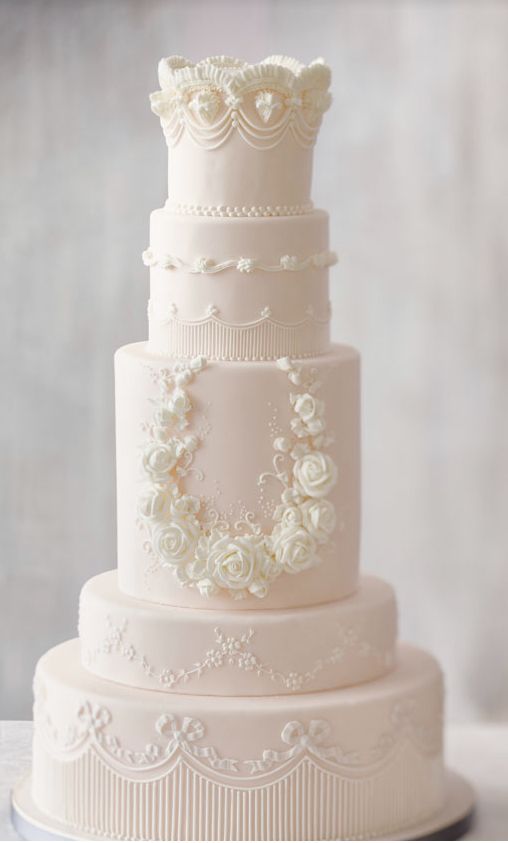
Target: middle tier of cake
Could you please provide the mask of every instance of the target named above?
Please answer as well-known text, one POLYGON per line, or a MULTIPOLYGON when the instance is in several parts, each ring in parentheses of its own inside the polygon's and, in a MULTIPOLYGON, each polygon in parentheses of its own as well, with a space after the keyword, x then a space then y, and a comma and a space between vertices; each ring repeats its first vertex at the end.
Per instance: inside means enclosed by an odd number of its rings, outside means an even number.
POLYGON ((178 608, 141 601, 122 594, 117 585, 117 571, 111 571, 88 580, 81 594, 79 631, 82 662, 85 668, 98 676, 127 685, 175 693, 236 696, 272 695, 319 691, 353 685, 375 679, 387 673, 394 663, 397 627, 395 595, 389 585, 373 577, 363 577, 358 593, 344 600, 306 608, 245 612, 178 608))

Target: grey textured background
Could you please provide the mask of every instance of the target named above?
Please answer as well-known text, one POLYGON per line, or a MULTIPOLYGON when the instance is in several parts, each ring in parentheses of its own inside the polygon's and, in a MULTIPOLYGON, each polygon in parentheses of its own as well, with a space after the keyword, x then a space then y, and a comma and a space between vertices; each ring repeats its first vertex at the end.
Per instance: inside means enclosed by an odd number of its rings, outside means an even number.
POLYGON ((400 601, 402 634, 433 649, 447 672, 449 715, 454 718, 507 718, 508 566, 508 333, 506 328, 508 297, 508 4, 504 2, 225 2, 0 0, 0 128, 2 288, 0 315, 2 398, 1 414, 0 716, 29 717, 34 660, 49 646, 76 632, 78 590, 86 578, 115 564, 115 530, 112 355, 117 345, 145 337, 148 275, 139 258, 147 242, 148 213, 165 199, 166 151, 157 120, 150 112, 146 95, 156 88, 156 63, 161 56, 179 52, 194 59, 227 52, 253 60, 281 51, 307 60, 323 54, 333 67, 334 107, 325 120, 317 150, 313 199, 331 212, 331 244, 342 256, 332 280, 335 338, 356 344, 363 352, 364 529, 363 565, 395 583, 400 601))

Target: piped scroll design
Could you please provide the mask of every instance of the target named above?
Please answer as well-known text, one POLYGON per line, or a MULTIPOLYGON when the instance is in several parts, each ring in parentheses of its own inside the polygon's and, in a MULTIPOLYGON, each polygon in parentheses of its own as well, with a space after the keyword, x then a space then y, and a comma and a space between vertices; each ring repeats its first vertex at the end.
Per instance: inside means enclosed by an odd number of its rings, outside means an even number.
POLYGON ((282 486, 280 501, 273 513, 274 526, 270 534, 265 534, 250 512, 232 525, 220 520, 208 528, 199 519, 201 504, 199 498, 183 493, 180 482, 192 468, 193 455, 200 443, 199 436, 188 431, 192 404, 187 387, 206 364, 205 358, 195 358, 187 364, 178 363, 171 369, 161 369, 153 373, 159 392, 151 422, 145 426, 147 438, 142 450, 141 465, 143 484, 138 505, 139 522, 147 537, 144 547, 153 560, 152 571, 161 567, 171 569, 181 585, 197 589, 205 597, 222 594, 241 599, 251 595, 261 599, 266 596, 272 583, 283 573, 295 575, 320 564, 319 547, 328 542, 336 524, 335 508, 327 496, 337 481, 337 466, 326 451, 333 439, 326 431, 324 402, 314 396, 318 389, 317 370, 285 358, 278 360, 276 364, 298 390, 289 394, 292 416, 287 434, 274 439, 273 472, 263 472, 258 481, 261 487, 271 480, 282 486))
POLYGON ((216 149, 236 131, 247 144, 257 149, 275 148, 289 132, 301 147, 308 148, 314 144, 323 113, 329 108, 331 97, 329 92, 330 70, 320 58, 306 67, 293 59, 281 56, 271 56, 256 66, 225 56, 209 58, 195 65, 178 55, 161 60, 159 64, 159 81, 161 89, 150 96, 152 110, 159 116, 168 146, 176 145, 185 131, 196 144, 207 149, 216 149))
POLYGON ((143 263, 149 267, 159 267, 166 270, 180 269, 192 274, 215 274, 230 269, 235 269, 244 274, 249 274, 255 271, 271 273, 286 272, 299 272, 309 269, 324 269, 334 265, 339 261, 335 252, 327 251, 321 252, 301 259, 293 255, 283 255, 277 264, 270 264, 253 257, 241 257, 218 261, 208 257, 199 257, 194 262, 190 263, 176 256, 167 254, 158 254, 148 247, 142 254, 143 263))

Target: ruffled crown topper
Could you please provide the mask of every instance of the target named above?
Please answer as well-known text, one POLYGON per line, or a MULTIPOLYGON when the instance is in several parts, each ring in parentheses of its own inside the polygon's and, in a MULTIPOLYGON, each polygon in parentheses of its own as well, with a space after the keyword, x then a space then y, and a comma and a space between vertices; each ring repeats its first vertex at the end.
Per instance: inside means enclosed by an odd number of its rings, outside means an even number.
POLYGON ((186 129, 195 142, 210 149, 216 148, 236 129, 250 145, 262 148, 273 147, 290 131, 301 146, 308 147, 314 143, 323 113, 329 108, 331 101, 329 89, 331 75, 329 67, 320 58, 305 66, 294 59, 282 56, 272 56, 255 65, 230 57, 211 57, 194 64, 179 55, 160 60, 158 70, 161 89, 150 96, 152 110, 159 116, 168 145, 175 145, 186 129))

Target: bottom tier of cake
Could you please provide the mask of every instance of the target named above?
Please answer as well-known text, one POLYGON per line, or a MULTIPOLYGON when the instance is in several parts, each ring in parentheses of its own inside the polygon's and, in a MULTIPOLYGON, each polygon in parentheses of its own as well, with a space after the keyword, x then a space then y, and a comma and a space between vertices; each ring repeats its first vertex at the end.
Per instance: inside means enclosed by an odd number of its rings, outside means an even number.
POLYGON ((283 840, 360 839, 385 836, 430 817, 442 807, 444 791, 442 751, 442 682, 440 668, 430 655, 404 644, 399 649, 396 668, 387 676, 362 685, 317 693, 264 697, 237 697, 173 695, 127 687, 94 677, 81 668, 78 641, 70 641, 48 652, 38 664, 35 681, 35 727, 33 769, 33 798, 41 812, 74 828, 79 835, 101 835, 110 839, 159 840, 283 840))

